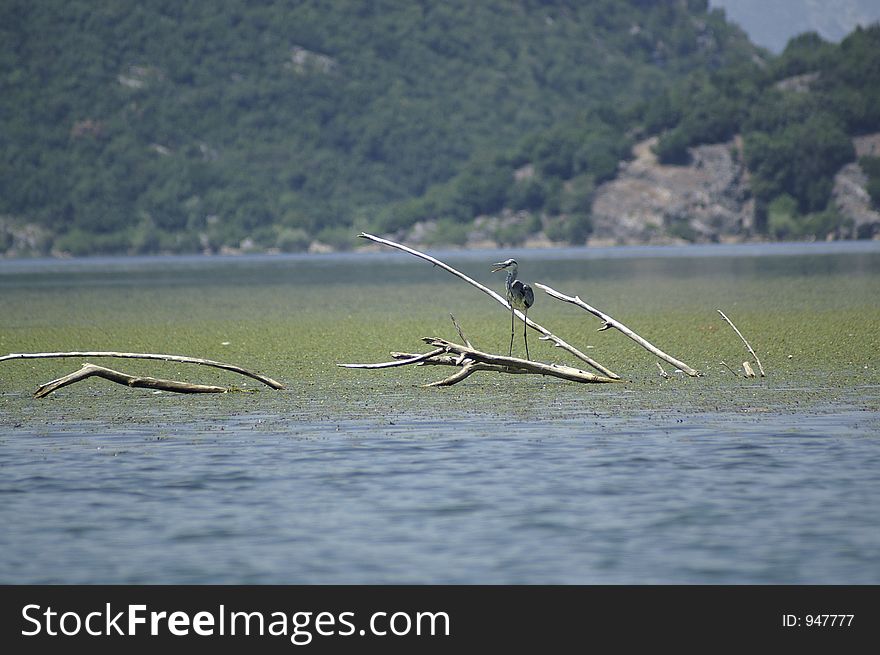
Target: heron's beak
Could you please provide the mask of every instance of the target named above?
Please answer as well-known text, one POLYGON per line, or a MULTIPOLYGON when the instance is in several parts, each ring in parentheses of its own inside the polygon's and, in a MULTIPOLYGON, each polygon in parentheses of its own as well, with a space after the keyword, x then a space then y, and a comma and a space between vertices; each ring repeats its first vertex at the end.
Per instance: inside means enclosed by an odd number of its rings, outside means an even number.
POLYGON ((493 267, 490 271, 494 273, 507 267, 505 263, 495 263, 494 265, 493 263, 493 267))

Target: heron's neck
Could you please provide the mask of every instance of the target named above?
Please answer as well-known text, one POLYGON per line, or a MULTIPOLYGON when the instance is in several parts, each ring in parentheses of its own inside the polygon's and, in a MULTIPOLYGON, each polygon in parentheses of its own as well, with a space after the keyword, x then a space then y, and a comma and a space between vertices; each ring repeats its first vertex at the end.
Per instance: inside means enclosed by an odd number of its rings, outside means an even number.
POLYGON ((506 281, 506 286, 508 290, 510 289, 517 276, 518 270, 517 266, 514 265, 508 269, 506 281))

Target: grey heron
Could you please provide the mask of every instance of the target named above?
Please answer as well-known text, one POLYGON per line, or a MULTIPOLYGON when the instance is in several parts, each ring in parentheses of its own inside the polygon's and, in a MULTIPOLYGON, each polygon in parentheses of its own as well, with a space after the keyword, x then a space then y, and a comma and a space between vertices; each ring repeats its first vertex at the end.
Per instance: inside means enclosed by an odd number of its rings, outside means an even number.
POLYGON ((492 272, 507 269, 506 287, 507 291, 507 297, 511 310, 511 335, 509 353, 511 356, 514 336, 514 325, 515 309, 520 309, 523 313, 524 326, 523 331, 526 354, 526 358, 530 360, 527 339, 527 312, 534 302, 534 294, 531 287, 517 278, 518 268, 517 262, 511 258, 493 265, 492 272))

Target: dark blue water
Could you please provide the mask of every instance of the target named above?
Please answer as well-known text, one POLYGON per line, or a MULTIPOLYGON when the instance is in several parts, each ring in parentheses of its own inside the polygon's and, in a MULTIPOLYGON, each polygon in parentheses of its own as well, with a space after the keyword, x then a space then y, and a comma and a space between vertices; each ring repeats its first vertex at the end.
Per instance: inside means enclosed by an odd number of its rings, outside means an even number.
POLYGON ((861 386, 847 402, 813 403, 809 412, 761 406, 754 411, 643 407, 631 389, 617 391, 621 411, 590 413, 588 396, 567 395, 557 410, 512 411, 501 395, 497 407, 439 404, 427 399, 425 410, 397 409, 392 395, 363 399, 388 407, 349 413, 345 407, 323 411, 298 408, 285 395, 244 398, 233 413, 210 397, 187 399, 184 419, 177 396, 143 397, 128 421, 111 413, 116 389, 83 395, 98 407, 92 420, 69 421, 54 404, 35 404, 18 423, 0 422, 0 583, 880 583, 880 413, 876 412, 877 386, 861 386))
POLYGON ((258 415, 210 422, 210 430, 165 438, 155 427, 122 429, 101 436, 75 437, 76 426, 40 436, 19 434, 3 439, 0 493, 4 523, 0 577, 4 582, 265 583, 875 583, 880 581, 880 508, 877 499, 880 459, 877 417, 834 414, 804 420, 743 423, 741 416, 712 415, 685 419, 558 421, 550 424, 483 416, 429 418, 397 415, 386 421, 335 421, 264 428, 258 415))

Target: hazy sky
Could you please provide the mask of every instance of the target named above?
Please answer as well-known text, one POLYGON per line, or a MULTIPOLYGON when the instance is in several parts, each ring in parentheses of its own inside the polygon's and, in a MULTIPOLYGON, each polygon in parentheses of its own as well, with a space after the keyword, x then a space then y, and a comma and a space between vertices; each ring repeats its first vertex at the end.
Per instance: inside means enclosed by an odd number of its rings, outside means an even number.
POLYGON ((746 31, 753 42, 778 53, 792 36, 808 31, 816 31, 827 40, 837 42, 858 25, 866 25, 880 20, 880 0, 709 0, 710 7, 723 7, 729 20, 738 24, 746 31))

